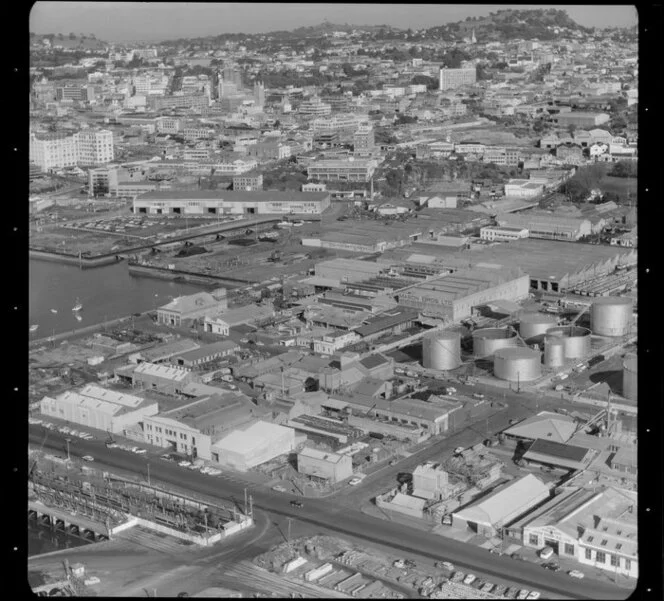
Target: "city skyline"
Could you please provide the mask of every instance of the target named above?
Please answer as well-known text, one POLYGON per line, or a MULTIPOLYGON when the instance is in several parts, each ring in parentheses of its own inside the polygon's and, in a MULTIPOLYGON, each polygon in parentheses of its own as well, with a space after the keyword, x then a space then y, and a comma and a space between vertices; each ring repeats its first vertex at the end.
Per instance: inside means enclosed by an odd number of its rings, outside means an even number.
POLYGON ((605 5, 600 12, 596 5, 448 5, 444 6, 393 4, 385 11, 386 5, 358 4, 299 4, 293 3, 273 4, 265 3, 246 5, 239 3, 204 4, 200 3, 76 2, 38 2, 33 6, 30 16, 30 31, 40 34, 74 31, 78 33, 93 34, 100 39, 120 42, 140 39, 154 41, 191 37, 201 37, 226 33, 263 33, 319 24, 326 19, 332 23, 359 25, 389 25, 405 28, 425 28, 475 17, 480 17, 501 9, 512 9, 552 8, 564 10, 582 26, 603 28, 635 25, 638 21, 636 7, 627 5, 605 5))

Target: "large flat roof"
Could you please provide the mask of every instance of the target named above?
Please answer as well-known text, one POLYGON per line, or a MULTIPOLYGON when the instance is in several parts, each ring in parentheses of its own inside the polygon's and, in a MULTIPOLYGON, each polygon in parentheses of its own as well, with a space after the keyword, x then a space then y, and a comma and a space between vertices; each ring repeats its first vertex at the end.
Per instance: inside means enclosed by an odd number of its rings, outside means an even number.
POLYGON ((155 200, 159 201, 214 200, 230 202, 320 202, 329 196, 329 192, 267 191, 231 191, 224 190, 220 191, 153 191, 140 195, 136 200, 143 201, 155 200))

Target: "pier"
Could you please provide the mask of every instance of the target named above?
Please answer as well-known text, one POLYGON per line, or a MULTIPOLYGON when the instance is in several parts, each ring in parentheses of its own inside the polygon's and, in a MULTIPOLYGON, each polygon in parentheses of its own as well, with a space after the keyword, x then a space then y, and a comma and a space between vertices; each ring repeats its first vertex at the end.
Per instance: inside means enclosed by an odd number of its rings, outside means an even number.
POLYGON ((28 516, 50 526, 54 530, 59 530, 93 542, 112 539, 113 533, 119 530, 108 526, 110 525, 92 519, 86 515, 76 514, 52 507, 47 506, 38 501, 29 500, 28 505, 28 516))

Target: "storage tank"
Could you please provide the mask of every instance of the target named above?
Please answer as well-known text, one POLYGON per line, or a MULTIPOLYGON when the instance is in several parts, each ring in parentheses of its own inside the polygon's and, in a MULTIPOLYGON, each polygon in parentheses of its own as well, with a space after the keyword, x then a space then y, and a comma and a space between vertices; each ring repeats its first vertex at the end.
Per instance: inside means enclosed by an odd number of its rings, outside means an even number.
POLYGON ((530 312, 521 314, 519 324, 519 332, 522 339, 529 344, 538 343, 542 341, 547 330, 558 325, 558 320, 555 316, 548 314, 536 312, 530 312))
POLYGON ((544 344, 544 363, 546 367, 553 368, 561 367, 565 364, 564 343, 561 337, 553 336, 546 336, 544 344))
POLYGON ((625 356, 623 364, 623 396, 628 399, 635 401, 637 401, 637 387, 638 383, 637 368, 637 354, 631 353, 625 356))
POLYGON ((436 331, 425 335, 423 339, 423 366, 426 368, 445 371, 457 369, 461 364, 461 336, 459 332, 451 331, 436 331))
POLYGON ((564 349, 564 355, 566 360, 583 358, 590 354, 591 348, 591 333, 589 329, 577 326, 558 326, 560 327, 550 328, 546 333, 546 339, 558 337, 563 341, 564 349))
POLYGON ((541 375, 541 353, 529 348, 516 347, 512 348, 503 348, 496 351, 494 355, 494 374, 497 378, 513 382, 526 382, 538 379, 541 375))
POLYGON ((497 350, 505 348, 515 347, 517 343, 517 335, 513 328, 489 328, 479 329, 472 333, 473 343, 473 350, 475 357, 492 357, 497 350))
POLYGON ((599 298, 592 303, 590 312, 592 333, 602 336, 617 337, 624 336, 630 333, 632 323, 633 305, 633 299, 628 297, 619 297, 611 296, 599 298))

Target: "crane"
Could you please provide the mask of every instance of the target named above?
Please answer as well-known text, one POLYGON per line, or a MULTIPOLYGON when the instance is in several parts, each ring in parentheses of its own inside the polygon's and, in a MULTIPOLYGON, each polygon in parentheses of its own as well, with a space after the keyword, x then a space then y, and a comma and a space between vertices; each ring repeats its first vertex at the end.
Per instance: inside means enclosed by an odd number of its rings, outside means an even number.
POLYGON ((590 305, 585 305, 578 313, 574 318, 569 324, 569 326, 574 326, 575 324, 584 313, 589 309, 590 305))
POLYGON ((374 403, 370 409, 365 413, 364 417, 368 417, 370 413, 377 405, 377 403, 374 403))
POLYGON ((578 424, 576 429, 574 433, 576 433, 583 429, 589 428, 604 419, 606 412, 607 411, 603 409, 594 416, 585 422, 586 423, 581 422, 578 424))

